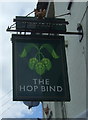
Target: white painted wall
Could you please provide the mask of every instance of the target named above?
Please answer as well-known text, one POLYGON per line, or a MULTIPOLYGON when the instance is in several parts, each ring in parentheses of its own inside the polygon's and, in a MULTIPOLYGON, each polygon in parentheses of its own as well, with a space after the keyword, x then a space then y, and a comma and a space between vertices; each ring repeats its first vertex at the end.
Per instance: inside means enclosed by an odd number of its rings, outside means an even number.
MULTIPOLYGON (((82 24, 84 33, 84 37, 81 43, 80 44, 79 39, 80 37, 78 36, 66 37, 66 41, 68 38, 68 49, 66 51, 67 55, 68 67, 69 79, 71 94, 71 102, 66 104, 67 108, 67 116, 71 118, 72 118, 86 110, 86 58, 85 58, 86 53, 85 49, 86 51, 86 16, 85 16, 81 24, 82 24)), ((76 31, 77 27, 77 24, 80 23, 81 20, 86 9, 86 3, 82 3, 78 2, 80 3, 73 3, 73 5, 71 11, 71 16, 67 17, 67 18, 69 22, 70 23, 68 27, 68 31, 76 31)))
MULTIPOLYGON (((85 49, 86 51, 86 16, 85 16, 81 24, 82 24, 84 32, 84 37, 81 43, 80 44, 79 39, 81 37, 77 36, 68 36, 67 35, 66 40, 68 40, 68 48, 66 49, 67 57, 68 68, 69 80, 71 95, 71 102, 66 104, 67 112, 67 116, 71 118, 75 117, 75 116, 84 111, 85 111, 86 107, 86 59, 85 57, 86 53, 85 49)), ((86 4, 85 2, 81 3, 82 2, 76 3, 78 2, 74 3, 73 3, 72 7, 70 13, 71 11, 71 16, 65 16, 66 20, 68 20, 69 24, 67 27, 67 31, 77 31, 77 24, 80 23, 81 20, 86 9, 86 4)), ((67 3, 62 3, 64 7, 64 9, 68 7, 64 5, 67 5, 67 3)), ((56 13, 57 13, 59 6, 57 8, 57 4, 56 6, 56 13)))
MULTIPOLYGON (((82 23, 84 34, 84 36, 82 42, 79 42, 80 36, 70 35, 65 37, 65 40, 68 41, 68 48, 66 48, 66 52, 68 68, 69 81, 71 97, 71 101, 67 103, 66 102, 66 107, 67 117, 70 118, 76 118, 74 117, 78 116, 85 111, 87 106, 86 105, 86 83, 88 83, 88 81, 86 81, 87 77, 88 69, 88 63, 86 59, 87 53, 86 55, 86 51, 88 54, 88 47, 87 48, 86 47, 86 42, 88 46, 87 38, 88 40, 88 25, 86 19, 86 15, 84 16, 83 21, 82 18, 85 12, 87 5, 87 3, 86 2, 82 2, 76 3, 78 2, 73 3, 72 7, 70 11, 67 10, 68 2, 56 2, 55 4, 54 2, 55 8, 55 16, 69 12, 71 12, 71 16, 65 16, 66 20, 70 23, 69 24, 67 27, 67 31, 72 31, 76 32, 77 30, 77 24, 82 20, 81 25, 82 23)), ((50 103, 48 102, 51 111, 52 109, 53 113, 53 118, 62 118, 61 103, 59 102, 55 103, 57 102, 50 103)), ((87 14, 88 14, 88 11, 87 9, 87 14)), ((63 16, 62 18, 64 18, 63 16)), ((84 117, 86 117, 85 115, 84 117)))

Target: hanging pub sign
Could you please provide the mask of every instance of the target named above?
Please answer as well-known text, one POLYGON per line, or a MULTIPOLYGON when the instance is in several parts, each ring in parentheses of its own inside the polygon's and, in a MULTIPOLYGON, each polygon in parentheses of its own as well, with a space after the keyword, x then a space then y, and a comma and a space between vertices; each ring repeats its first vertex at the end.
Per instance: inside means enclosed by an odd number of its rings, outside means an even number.
POLYGON ((65 51, 64 38, 63 36, 59 36, 37 35, 24 35, 14 34, 12 35, 13 55, 13 100, 16 101, 40 101, 70 101, 70 94, 69 89, 68 76, 66 58, 65 51))

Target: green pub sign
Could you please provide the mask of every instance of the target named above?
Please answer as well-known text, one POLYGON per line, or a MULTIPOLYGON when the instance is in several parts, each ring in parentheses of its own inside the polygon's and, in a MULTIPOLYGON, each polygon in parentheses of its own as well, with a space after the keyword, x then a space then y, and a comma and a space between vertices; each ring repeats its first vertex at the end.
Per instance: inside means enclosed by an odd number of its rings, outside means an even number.
POLYGON ((14 34, 12 35, 13 55, 13 100, 16 101, 25 101, 23 100, 28 101, 70 101, 70 95, 69 88, 68 77, 67 68, 65 51, 64 38, 63 36, 59 36, 35 35, 20 35, 14 34))

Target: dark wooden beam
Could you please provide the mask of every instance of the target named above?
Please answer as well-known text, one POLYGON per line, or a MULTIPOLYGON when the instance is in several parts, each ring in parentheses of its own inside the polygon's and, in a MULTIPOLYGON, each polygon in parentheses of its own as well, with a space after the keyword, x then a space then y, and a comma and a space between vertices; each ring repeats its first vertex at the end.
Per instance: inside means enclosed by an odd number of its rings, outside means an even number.
POLYGON ((73 4, 73 0, 70 0, 69 4, 68 5, 67 10, 71 10, 72 4, 73 4))

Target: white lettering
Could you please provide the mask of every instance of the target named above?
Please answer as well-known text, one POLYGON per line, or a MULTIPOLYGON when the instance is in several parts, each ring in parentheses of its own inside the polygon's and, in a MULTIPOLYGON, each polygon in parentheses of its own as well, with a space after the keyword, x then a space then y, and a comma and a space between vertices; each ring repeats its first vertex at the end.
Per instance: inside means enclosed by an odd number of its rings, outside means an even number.
POLYGON ((32 79, 34 80, 34 84, 37 84, 37 79, 32 79))
POLYGON ((45 84, 48 85, 49 85, 49 79, 45 79, 45 84))
POLYGON ((63 88, 61 86, 57 86, 57 90, 58 92, 62 92, 63 88))
POLYGON ((44 86, 41 86, 41 91, 44 92, 46 91, 44 86))
POLYGON ((48 93, 49 88, 50 87, 46 86, 46 90, 48 93))
POLYGON ((25 91, 25 86, 21 86, 20 84, 20 91, 23 91, 21 90, 25 91))
POLYGON ((34 91, 35 93, 38 88, 38 86, 34 86, 34 91))
POLYGON ((42 83, 42 85, 46 84, 44 85, 49 85, 49 79, 40 79, 34 78, 36 79, 33 79, 35 86, 36 84, 41 85, 42 83))
POLYGON ((39 79, 39 85, 42 84, 44 84, 44 79, 39 79))
POLYGON ((27 91, 32 91, 33 89, 34 88, 30 85, 26 87, 27 91))
POLYGON ((63 88, 60 86, 41 86, 41 91, 44 92, 62 92, 63 88))
POLYGON ((50 85, 50 92, 53 91, 55 92, 55 86, 51 87, 50 85))

